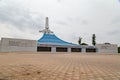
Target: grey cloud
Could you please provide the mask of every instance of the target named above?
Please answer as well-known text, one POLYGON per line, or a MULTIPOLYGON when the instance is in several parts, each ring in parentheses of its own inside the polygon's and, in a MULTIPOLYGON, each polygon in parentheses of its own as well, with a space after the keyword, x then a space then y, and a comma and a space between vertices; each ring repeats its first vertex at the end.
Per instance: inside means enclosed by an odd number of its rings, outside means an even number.
POLYGON ((56 0, 59 2, 61 2, 61 0, 56 0))
POLYGON ((120 22, 120 16, 118 16, 114 18, 111 22, 111 24, 115 25, 113 24, 119 24, 120 22))
POLYGON ((60 25, 67 26, 69 25, 68 22, 64 21, 57 21, 56 23, 60 25))
POLYGON ((106 33, 111 36, 115 35, 119 35, 120 31, 120 30, 112 30, 114 31, 110 31, 106 33))
MULTIPOLYGON (((2 6, 0 6, 0 21, 1 23, 5 23, 10 24, 17 27, 18 28, 23 30, 27 28, 36 29, 37 29, 43 26, 43 22, 42 19, 43 21, 43 16, 37 15, 37 17, 31 16, 35 14, 30 13, 27 9, 26 9, 20 5, 15 3, 10 3, 4 2, 4 5, 2 6)), ((0 5, 2 4, 1 2, 0 5)))
POLYGON ((83 20, 82 19, 81 24, 86 25, 88 24, 88 21, 87 20, 83 20))
POLYGON ((80 23, 82 25, 87 25, 88 24, 88 20, 78 17, 67 17, 67 19, 69 22, 73 22, 80 23))

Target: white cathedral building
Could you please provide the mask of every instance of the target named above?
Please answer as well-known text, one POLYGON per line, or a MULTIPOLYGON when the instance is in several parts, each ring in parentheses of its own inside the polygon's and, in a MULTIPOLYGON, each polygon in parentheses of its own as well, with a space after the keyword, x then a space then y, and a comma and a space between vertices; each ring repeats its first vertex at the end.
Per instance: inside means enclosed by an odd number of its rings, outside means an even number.
POLYGON ((44 29, 38 32, 44 33, 43 34, 43 36, 38 40, 32 40, 22 39, 6 38, 1 38, 0 45, 0 52, 77 52, 88 53, 92 52, 97 53, 117 53, 117 45, 115 44, 98 44, 95 46, 85 46, 77 44, 70 43, 63 40, 57 37, 49 28, 49 21, 47 16, 46 18, 45 29, 44 29))

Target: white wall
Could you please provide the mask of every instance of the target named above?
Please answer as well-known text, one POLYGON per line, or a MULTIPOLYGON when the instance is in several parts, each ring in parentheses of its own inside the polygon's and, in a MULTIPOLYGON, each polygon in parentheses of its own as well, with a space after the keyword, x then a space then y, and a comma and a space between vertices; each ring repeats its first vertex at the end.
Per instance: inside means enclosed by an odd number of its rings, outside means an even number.
POLYGON ((36 53, 37 49, 37 41, 35 40, 31 40, 21 39, 7 38, 2 38, 1 41, 1 52, 16 52, 21 51, 22 52, 31 51, 35 51, 36 53))
POLYGON ((1 39, 0 41, 0 53, 1 51, 1 39))
POLYGON ((118 53, 118 49, 116 44, 96 44, 96 46, 98 49, 98 53, 118 53))

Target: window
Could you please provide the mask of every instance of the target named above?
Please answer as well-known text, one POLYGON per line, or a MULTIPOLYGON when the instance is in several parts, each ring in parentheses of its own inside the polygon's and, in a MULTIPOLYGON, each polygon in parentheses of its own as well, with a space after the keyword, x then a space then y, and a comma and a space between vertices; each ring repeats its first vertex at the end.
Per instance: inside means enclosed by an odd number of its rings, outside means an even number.
POLYGON ((86 52, 96 52, 96 49, 94 48, 86 48, 86 52))
POLYGON ((51 47, 37 47, 37 51, 38 51, 41 52, 39 51, 47 52, 51 52, 51 47))
POLYGON ((56 50, 56 52, 67 52, 67 48, 63 47, 57 47, 56 50))
POLYGON ((81 52, 81 48, 71 48, 71 52, 81 52))

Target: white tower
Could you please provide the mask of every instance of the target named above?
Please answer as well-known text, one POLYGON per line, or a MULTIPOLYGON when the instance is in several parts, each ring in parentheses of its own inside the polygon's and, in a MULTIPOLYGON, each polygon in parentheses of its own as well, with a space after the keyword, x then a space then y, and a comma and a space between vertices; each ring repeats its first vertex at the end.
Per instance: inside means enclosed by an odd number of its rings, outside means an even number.
POLYGON ((49 28, 49 21, 48 17, 46 17, 45 24, 45 29, 44 29, 38 32, 41 32, 45 34, 53 34, 53 30, 52 32, 49 28))

